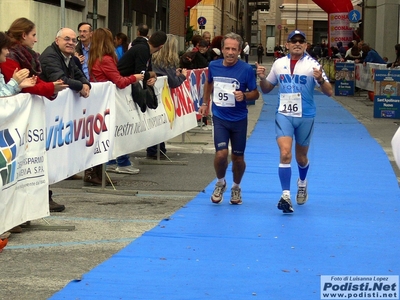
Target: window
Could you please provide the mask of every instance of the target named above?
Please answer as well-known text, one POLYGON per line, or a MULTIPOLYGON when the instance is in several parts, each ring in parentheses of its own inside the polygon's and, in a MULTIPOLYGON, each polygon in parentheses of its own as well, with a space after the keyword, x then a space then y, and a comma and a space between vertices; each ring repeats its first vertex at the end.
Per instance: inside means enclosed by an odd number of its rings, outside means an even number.
MULTIPOLYGON (((85 6, 86 8, 86 0, 65 0, 65 7, 70 9, 77 10, 81 11, 85 6)), ((33 1, 44 3, 53 5, 60 6, 60 1, 58 0, 35 0, 33 1)))

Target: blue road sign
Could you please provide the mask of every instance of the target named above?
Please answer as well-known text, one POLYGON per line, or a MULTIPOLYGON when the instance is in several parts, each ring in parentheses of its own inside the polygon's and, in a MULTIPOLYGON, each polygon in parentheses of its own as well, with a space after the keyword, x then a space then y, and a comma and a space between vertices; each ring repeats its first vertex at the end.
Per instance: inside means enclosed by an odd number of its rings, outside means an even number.
POLYGON ((207 20, 206 19, 205 17, 199 17, 198 20, 198 24, 201 25, 205 25, 207 20))
POLYGON ((355 23, 359 22, 361 18, 361 13, 357 10, 351 10, 348 14, 348 18, 350 22, 355 23))

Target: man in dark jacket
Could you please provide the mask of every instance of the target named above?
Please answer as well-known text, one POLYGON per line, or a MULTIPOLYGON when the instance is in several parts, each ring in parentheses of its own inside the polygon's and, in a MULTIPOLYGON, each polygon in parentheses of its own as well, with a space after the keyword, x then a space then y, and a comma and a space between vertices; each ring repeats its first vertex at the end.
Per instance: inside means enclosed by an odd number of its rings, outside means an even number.
MULTIPOLYGON (((161 31, 157 31, 151 35, 149 39, 142 36, 137 37, 132 43, 132 47, 122 56, 117 65, 119 71, 122 76, 128 76, 134 74, 138 74, 145 70, 145 74, 143 82, 143 86, 154 86, 157 79, 156 73, 152 71, 151 64, 151 55, 161 49, 167 40, 167 36, 165 32, 161 31)), ((155 145, 147 148, 147 157, 154 159, 157 155, 157 146, 155 145)), ((166 152, 165 143, 160 143, 160 150, 164 153, 166 152)), ((163 154, 162 158, 166 158, 163 154)))
POLYGON ((146 71, 145 76, 145 83, 151 86, 155 84, 156 78, 156 74, 151 71, 150 63, 151 59, 151 55, 159 50, 163 46, 166 41, 167 37, 164 31, 158 31, 153 33, 149 39, 141 36, 137 37, 132 43, 132 46, 124 55, 118 62, 117 66, 119 71, 122 76, 128 76, 134 74, 138 74, 142 72, 142 71, 146 71))
POLYGON ((81 96, 85 98, 89 96, 91 86, 88 80, 75 63, 73 57, 75 50, 76 42, 77 44, 76 34, 71 28, 62 28, 57 34, 55 41, 49 46, 45 50, 41 55, 39 59, 42 67, 42 73, 40 74, 40 78, 45 81, 50 82, 61 80, 66 84, 68 84, 70 89, 80 93, 81 96))

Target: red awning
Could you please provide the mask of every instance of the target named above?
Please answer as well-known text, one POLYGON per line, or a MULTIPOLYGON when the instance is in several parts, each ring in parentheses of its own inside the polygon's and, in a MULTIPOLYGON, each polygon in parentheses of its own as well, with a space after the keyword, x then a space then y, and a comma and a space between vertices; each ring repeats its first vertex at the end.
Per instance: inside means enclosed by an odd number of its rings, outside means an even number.
POLYGON ((185 0, 185 2, 186 8, 190 8, 189 9, 193 7, 199 3, 200 2, 202 1, 200 0, 185 0))
POLYGON ((351 12, 349 11, 353 10, 353 6, 351 0, 313 0, 314 4, 315 3, 326 12, 329 14, 330 13, 351 12))

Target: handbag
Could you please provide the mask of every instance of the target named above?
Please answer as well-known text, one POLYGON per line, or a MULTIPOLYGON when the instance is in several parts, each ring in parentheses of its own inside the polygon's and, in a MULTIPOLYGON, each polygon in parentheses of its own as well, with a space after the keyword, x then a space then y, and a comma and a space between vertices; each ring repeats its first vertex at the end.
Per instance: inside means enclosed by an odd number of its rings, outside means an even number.
POLYGON ((132 84, 131 83, 132 93, 132 97, 134 102, 137 103, 143 113, 146 111, 147 107, 151 109, 156 109, 158 106, 158 99, 152 86, 146 86, 146 88, 143 87, 143 85, 142 81, 140 81, 132 84))

